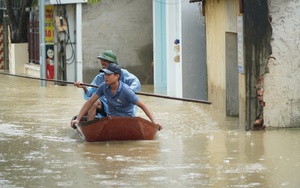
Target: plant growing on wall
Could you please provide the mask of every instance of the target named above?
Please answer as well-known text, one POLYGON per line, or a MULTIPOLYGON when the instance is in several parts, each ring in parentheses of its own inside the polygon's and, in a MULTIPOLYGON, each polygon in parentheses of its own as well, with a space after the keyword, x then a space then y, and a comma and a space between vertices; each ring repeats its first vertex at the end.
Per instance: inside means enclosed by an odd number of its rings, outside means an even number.
POLYGON ((102 0, 88 0, 88 4, 89 3, 95 4, 100 2, 102 0))

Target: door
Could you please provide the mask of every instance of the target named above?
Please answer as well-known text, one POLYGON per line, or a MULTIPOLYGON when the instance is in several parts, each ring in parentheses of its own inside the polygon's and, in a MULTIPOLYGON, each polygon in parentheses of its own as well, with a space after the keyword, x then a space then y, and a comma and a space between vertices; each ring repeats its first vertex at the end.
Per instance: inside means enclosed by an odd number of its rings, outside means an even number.
POLYGON ((238 76, 238 68, 237 47, 237 33, 233 33, 227 32, 226 35, 226 115, 229 116, 238 116, 239 114, 239 92, 238 87, 239 89, 238 76))

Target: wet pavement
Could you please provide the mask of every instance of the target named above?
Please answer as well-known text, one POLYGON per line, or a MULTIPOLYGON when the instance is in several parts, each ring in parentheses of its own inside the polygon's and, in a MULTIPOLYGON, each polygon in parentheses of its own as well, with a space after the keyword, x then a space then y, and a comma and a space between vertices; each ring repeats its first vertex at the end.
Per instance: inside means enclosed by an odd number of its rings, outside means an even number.
MULTIPOLYGON (((164 125, 164 129, 157 133, 155 140, 151 141, 136 141, 85 143, 70 126, 70 119, 77 114, 84 101, 82 96, 82 90, 72 86, 56 86, 52 83, 47 83, 47 87, 40 87, 40 81, 1 75, 0 73, 0 86, 1 90, 0 105, 0 187, 8 188, 55 187, 218 187, 300 187, 300 129, 284 129, 247 132, 238 128, 238 119, 226 117, 214 111, 211 105, 179 101, 143 96, 139 96, 153 111, 159 121, 164 125)), ((144 92, 152 92, 152 86, 142 86, 144 92)), ((137 115, 147 118, 140 109, 137 115)))

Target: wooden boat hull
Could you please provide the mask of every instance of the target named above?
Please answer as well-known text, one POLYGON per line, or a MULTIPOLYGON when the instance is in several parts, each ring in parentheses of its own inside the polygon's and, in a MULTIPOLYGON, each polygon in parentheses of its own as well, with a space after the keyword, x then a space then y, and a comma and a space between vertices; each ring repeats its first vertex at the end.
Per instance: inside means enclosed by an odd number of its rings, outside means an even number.
POLYGON ((153 140, 158 130, 158 125, 155 124, 147 120, 140 117, 107 117, 89 121, 81 121, 78 125, 77 129, 82 138, 88 142, 109 141, 133 140, 153 140))

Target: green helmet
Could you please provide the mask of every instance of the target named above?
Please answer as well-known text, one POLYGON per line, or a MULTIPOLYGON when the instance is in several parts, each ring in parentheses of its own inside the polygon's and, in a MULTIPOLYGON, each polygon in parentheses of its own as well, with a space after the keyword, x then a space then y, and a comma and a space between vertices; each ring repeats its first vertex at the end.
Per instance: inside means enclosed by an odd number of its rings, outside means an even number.
POLYGON ((117 62, 117 58, 115 53, 111 50, 107 50, 103 52, 98 56, 97 57, 98 59, 102 59, 108 61, 112 63, 114 63, 118 64, 117 62))

